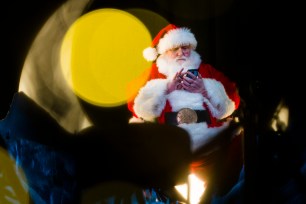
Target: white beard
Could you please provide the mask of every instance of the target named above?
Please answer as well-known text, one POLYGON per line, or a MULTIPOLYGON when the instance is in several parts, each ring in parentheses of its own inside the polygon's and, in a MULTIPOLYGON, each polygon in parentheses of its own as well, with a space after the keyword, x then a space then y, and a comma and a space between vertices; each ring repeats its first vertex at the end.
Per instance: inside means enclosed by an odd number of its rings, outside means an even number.
POLYGON ((183 68, 183 72, 184 72, 190 69, 197 69, 199 66, 201 62, 201 58, 200 56, 196 51, 192 50, 190 54, 190 57, 186 58, 186 62, 185 60, 182 64, 179 64, 176 60, 169 57, 165 54, 160 55, 156 61, 157 67, 158 67, 158 71, 166 76, 171 78, 178 72, 183 68))

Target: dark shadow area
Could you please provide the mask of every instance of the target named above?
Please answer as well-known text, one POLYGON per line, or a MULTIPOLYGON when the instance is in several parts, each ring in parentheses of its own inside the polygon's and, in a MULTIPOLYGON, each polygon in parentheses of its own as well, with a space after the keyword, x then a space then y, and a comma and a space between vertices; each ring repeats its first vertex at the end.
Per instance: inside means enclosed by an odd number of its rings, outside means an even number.
MULTIPOLYGON (((301 33, 303 8, 293 2, 271 2, 250 0, 214 1, 209 0, 205 1, 199 0, 192 2, 180 1, 146 0, 132 1, 93 1, 83 13, 102 7, 109 7, 121 9, 136 8, 145 8, 158 13, 172 23, 182 26, 190 27, 197 37, 199 43, 198 52, 203 56, 203 60, 213 65, 237 82, 243 102, 240 125, 244 128, 243 140, 245 188, 243 192, 243 199, 233 203, 305 203, 306 187, 306 149, 303 98, 303 64, 300 50, 303 50, 301 33), (275 119, 279 104, 285 104, 289 111, 288 124, 285 129, 279 120, 277 132, 271 128, 271 121, 275 119)), ((188 142, 185 133, 175 128, 158 126, 150 124, 127 126, 125 122, 129 115, 125 107, 110 109, 99 108, 83 103, 83 107, 96 124, 102 127, 86 129, 75 136, 65 131, 39 107, 32 101, 21 94, 17 94, 21 70, 28 50, 38 31, 48 18, 64 1, 59 0, 39 1, 7 1, 3 4, 1 16, 3 51, 1 55, 0 84, 0 135, 0 144, 16 158, 16 163, 24 168, 33 187, 29 190, 35 200, 47 200, 54 203, 59 203, 58 199, 65 203, 76 203, 80 199, 73 196, 101 181, 117 179, 134 184, 131 188, 161 186, 167 189, 177 181, 183 180, 189 158, 188 142)), ((225 186, 223 194, 232 188, 225 186)), ((229 186, 236 182, 231 179, 229 186)), ((225 164, 219 168, 228 168, 225 164)))

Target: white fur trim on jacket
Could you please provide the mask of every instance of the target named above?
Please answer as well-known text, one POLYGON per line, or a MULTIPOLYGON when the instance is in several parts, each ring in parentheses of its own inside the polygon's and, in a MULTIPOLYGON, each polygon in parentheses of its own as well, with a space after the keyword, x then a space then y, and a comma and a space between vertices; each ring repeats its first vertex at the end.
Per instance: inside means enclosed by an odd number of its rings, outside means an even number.
POLYGON ((129 123, 144 123, 145 121, 143 119, 135 117, 134 115, 133 118, 132 116, 129 120, 129 123))
POLYGON ((147 121, 154 121, 155 118, 159 117, 165 106, 166 102, 166 95, 168 79, 155 79, 154 80, 148 81, 145 86, 141 88, 137 96, 134 101, 134 110, 137 116, 147 121))
POLYGON ((183 108, 189 108, 195 110, 203 110, 204 108, 203 106, 204 98, 201 94, 197 93, 191 93, 184 90, 176 90, 172 92, 168 95, 169 104, 170 102, 172 109, 172 111, 176 112, 182 109, 183 108))
POLYGON ((217 81, 214 79, 203 79, 203 82, 208 94, 207 99, 205 97, 204 100, 212 114, 215 118, 220 119, 224 118, 230 115, 234 112, 235 108, 235 106, 234 101, 231 100, 226 93, 224 87, 221 83, 221 82, 217 81))
POLYGON ((229 122, 224 122, 222 126, 218 127, 209 127, 208 128, 207 123, 201 122, 202 123, 198 123, 186 124, 186 123, 178 125, 178 127, 182 128, 187 131, 190 137, 191 141, 191 149, 193 152, 197 150, 201 147, 209 142, 215 137, 219 134, 229 126, 229 122))

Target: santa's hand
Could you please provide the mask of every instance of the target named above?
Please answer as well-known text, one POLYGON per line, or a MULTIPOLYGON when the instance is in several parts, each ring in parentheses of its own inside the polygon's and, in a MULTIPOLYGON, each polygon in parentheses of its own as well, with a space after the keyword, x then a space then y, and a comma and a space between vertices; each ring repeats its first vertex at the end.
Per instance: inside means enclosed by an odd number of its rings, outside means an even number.
POLYGON ((181 85, 182 78, 182 74, 183 68, 178 72, 176 73, 174 77, 167 85, 167 94, 168 94, 175 90, 179 90, 182 89, 182 83, 181 85))
POLYGON ((188 72, 188 75, 190 76, 185 75, 181 84, 182 84, 184 90, 185 90, 192 93, 200 93, 205 97, 207 96, 207 92, 204 85, 202 78, 203 77, 199 74, 198 76, 193 75, 192 73, 188 72))

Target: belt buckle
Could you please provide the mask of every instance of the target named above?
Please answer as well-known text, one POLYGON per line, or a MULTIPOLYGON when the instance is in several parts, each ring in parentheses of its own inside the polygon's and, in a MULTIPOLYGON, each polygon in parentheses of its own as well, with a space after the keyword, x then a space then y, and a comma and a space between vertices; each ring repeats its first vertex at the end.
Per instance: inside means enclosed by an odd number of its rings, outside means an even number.
POLYGON ((197 113, 193 110, 189 108, 183 108, 178 111, 176 119, 178 124, 182 124, 184 123, 188 124, 192 123, 196 123, 198 119, 197 113))

